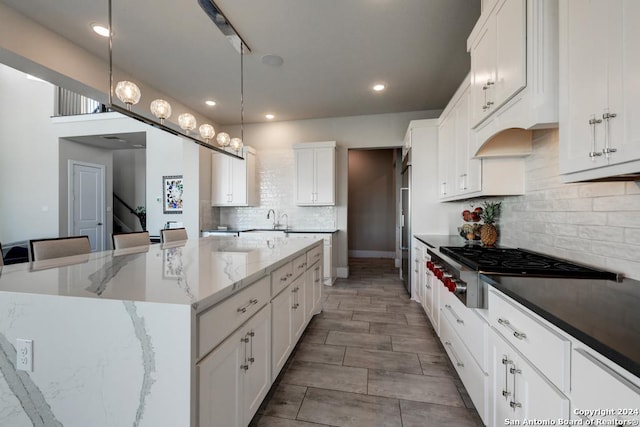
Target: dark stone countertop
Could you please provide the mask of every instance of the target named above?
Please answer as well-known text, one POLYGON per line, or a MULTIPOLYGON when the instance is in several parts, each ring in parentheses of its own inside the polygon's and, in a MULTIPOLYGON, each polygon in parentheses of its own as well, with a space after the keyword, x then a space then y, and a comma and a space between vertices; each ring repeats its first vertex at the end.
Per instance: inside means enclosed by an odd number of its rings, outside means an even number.
POLYGON ((628 278, 620 282, 604 280, 522 277, 487 275, 481 275, 489 284, 551 323, 635 375, 640 377, 640 282, 628 278))
POLYGON ((464 239, 457 235, 433 235, 419 234, 412 237, 414 237, 431 248, 436 249, 436 250, 441 246, 464 246, 464 239))

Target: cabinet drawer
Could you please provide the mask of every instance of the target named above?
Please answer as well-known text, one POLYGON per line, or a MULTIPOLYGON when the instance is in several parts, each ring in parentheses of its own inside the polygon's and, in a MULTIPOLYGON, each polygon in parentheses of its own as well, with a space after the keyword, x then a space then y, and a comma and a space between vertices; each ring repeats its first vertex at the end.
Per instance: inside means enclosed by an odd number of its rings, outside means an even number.
POLYGON ((322 251, 322 246, 317 246, 307 251, 307 265, 311 265, 321 258, 323 250, 322 251))
POLYGON ((459 375, 481 418, 486 422, 486 414, 488 413, 489 395, 488 389, 489 383, 489 378, 476 362, 455 332, 452 325, 447 318, 443 318, 440 324, 441 340, 448 355, 452 363, 459 375))
POLYGON ((201 314, 197 317, 198 343, 198 359, 206 354, 220 343, 225 338, 263 307, 269 300, 269 277, 265 277, 201 314))
POLYGON ((453 294, 442 287, 441 291, 443 292, 441 311, 443 316, 449 320, 450 324, 460 337, 481 368, 486 372, 488 371, 487 364, 486 339, 487 329, 487 325, 483 318, 471 309, 467 307, 453 294))
POLYGON ((303 254, 293 260, 292 268, 293 272, 293 279, 297 278, 298 277, 303 273, 306 271, 307 263, 307 258, 306 254, 303 254))
POLYGON ((489 293, 489 312, 490 324, 499 332, 552 382, 561 390, 566 393, 569 389, 570 361, 571 342, 545 325, 542 320, 533 317, 492 289, 489 293))
POLYGON ((621 420, 636 420, 640 418, 639 414, 624 412, 629 409, 633 411, 640 410, 640 387, 628 380, 591 354, 590 350, 579 348, 572 351, 572 392, 571 397, 574 414, 579 418, 584 418, 606 420, 616 419, 621 420), (613 409, 617 412, 613 414, 587 415, 580 412, 575 414, 575 410, 593 410, 596 409, 613 409), (622 413, 617 413, 619 408, 622 413))
POLYGON ((289 262, 275 270, 271 274, 271 297, 275 296, 291 283, 293 279, 293 264, 289 262))

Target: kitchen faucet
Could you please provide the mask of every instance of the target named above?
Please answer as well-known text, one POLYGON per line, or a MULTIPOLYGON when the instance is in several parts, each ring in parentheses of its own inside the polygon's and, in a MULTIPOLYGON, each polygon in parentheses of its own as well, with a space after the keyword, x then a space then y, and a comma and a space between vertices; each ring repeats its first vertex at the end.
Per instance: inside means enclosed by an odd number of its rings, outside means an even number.
POLYGON ((270 219, 270 216, 273 212, 273 229, 275 229, 281 224, 276 223, 276 211, 275 213, 274 209, 269 209, 268 213, 267 214, 267 219, 270 219))
MULTIPOLYGON (((280 221, 282 221, 282 218, 285 217, 286 217, 285 226, 285 230, 288 230, 289 226, 288 228, 288 215, 285 213, 280 215, 280 221)), ((282 225, 281 223, 280 225, 282 225)))

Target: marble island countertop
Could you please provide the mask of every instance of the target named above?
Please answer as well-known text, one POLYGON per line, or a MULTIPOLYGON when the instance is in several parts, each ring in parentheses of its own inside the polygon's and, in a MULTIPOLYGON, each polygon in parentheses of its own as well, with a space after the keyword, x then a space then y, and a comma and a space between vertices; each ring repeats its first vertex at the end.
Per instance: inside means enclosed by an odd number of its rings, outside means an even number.
POLYGON ((275 237, 265 238, 258 236, 236 237, 214 236, 165 245, 152 245, 148 247, 117 251, 108 251, 36 262, 11 265, 0 268, 0 292, 14 292, 88 298, 190 305, 196 310, 200 311, 218 302, 250 284, 281 264, 289 257, 302 254, 315 243, 307 239, 293 239, 275 237))

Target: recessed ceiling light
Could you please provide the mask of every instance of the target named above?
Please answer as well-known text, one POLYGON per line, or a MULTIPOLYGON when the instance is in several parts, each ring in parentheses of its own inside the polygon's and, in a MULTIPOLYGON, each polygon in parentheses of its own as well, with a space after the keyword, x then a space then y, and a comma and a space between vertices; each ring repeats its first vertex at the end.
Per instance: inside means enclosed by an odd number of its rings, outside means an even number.
POLYGON ((387 87, 383 84, 376 84, 373 86, 373 90, 376 91, 382 91, 387 87))
POLYGON ((275 67, 280 67, 283 63, 283 58, 277 55, 273 54, 270 54, 262 56, 261 61, 263 64, 275 67))
POLYGON ((92 22, 91 27, 95 33, 103 37, 109 37, 109 29, 106 27, 92 22))
POLYGON ((216 104, 216 102, 212 100, 206 100, 205 103, 207 106, 215 106, 216 104))
POLYGON ((271 120, 275 118, 276 117, 272 114, 266 114, 265 117, 266 119, 271 120))

